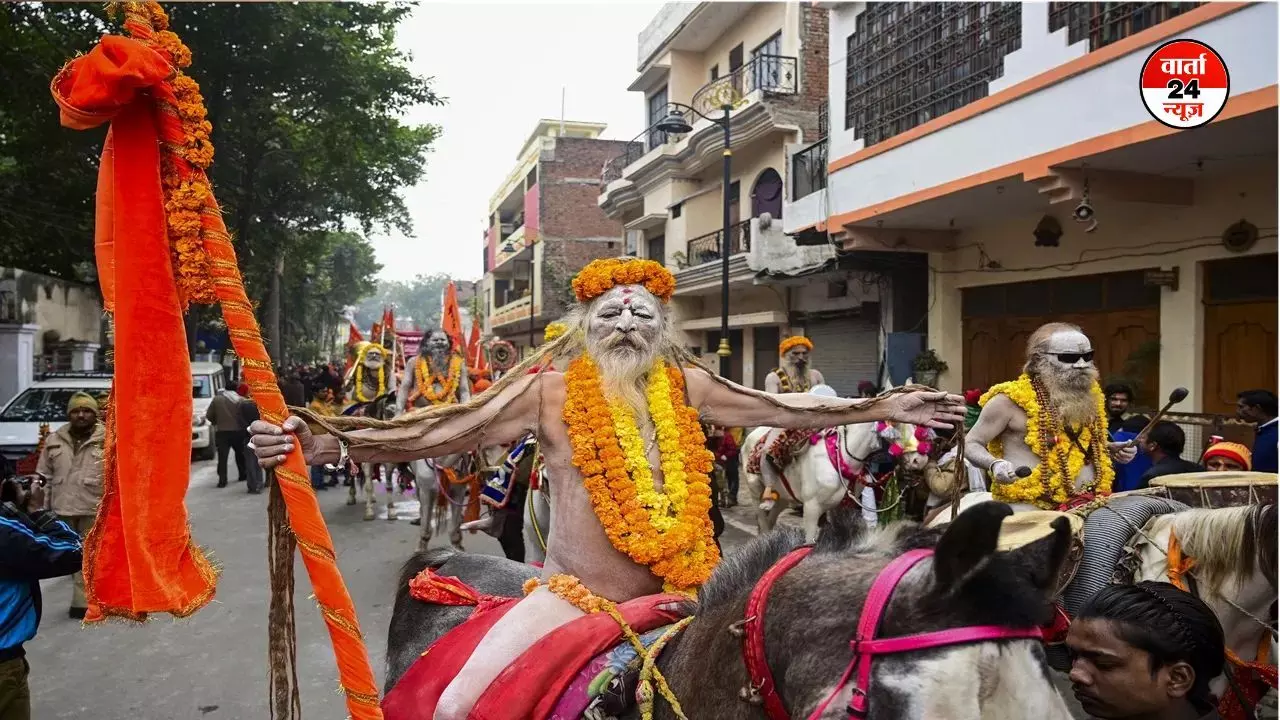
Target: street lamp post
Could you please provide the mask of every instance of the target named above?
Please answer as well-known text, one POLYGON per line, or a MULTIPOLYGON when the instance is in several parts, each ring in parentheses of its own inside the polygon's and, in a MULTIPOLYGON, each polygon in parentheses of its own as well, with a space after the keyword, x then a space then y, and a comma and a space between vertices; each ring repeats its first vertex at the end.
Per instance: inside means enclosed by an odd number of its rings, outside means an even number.
POLYGON ((654 127, 663 132, 678 135, 688 134, 693 128, 685 118, 684 111, 690 112, 721 127, 723 131, 723 162, 722 201, 723 221, 720 246, 722 267, 721 308, 721 326, 719 346, 717 352, 719 359, 719 375, 728 380, 730 373, 730 362, 732 351, 729 339, 729 265, 732 251, 730 235, 731 231, 731 117, 732 105, 727 103, 721 105, 722 114, 717 118, 711 118, 691 106, 674 102, 669 104, 668 114, 654 127))

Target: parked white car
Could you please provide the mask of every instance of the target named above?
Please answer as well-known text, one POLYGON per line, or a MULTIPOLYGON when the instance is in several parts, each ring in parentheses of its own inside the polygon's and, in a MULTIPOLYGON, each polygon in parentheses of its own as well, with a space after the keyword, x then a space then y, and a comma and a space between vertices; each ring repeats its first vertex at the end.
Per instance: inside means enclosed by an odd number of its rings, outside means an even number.
POLYGON ((210 362, 192 362, 192 387, 193 407, 192 430, 192 448, 196 459, 203 460, 213 459, 216 451, 213 435, 213 429, 204 416, 215 395, 224 389, 224 370, 221 364, 210 362))
MULTIPOLYGON (((67 422, 67 405, 72 395, 82 390, 104 402, 110 390, 111 373, 71 371, 44 373, 34 384, 12 399, 0 412, 0 455, 13 461, 30 455, 39 442, 39 426, 48 422, 51 432, 67 422)), ((224 388, 223 367, 218 363, 194 362, 192 366, 193 417, 191 431, 192 449, 197 459, 210 459, 215 453, 212 429, 204 417, 213 396, 224 388)))

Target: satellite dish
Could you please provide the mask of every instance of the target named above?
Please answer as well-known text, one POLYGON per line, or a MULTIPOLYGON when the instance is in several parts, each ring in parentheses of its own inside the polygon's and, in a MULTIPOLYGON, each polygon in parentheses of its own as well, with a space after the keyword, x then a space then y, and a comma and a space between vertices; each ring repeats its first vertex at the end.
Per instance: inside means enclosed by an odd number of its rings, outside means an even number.
POLYGON ((825 384, 821 384, 811 388, 810 393, 816 395, 824 397, 838 397, 838 393, 831 387, 825 384))

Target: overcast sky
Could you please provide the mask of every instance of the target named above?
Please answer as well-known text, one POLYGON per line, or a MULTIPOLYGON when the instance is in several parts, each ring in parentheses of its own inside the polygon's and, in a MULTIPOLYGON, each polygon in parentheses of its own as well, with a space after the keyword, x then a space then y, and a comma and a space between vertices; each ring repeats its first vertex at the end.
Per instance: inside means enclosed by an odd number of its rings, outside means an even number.
POLYGON ((643 97, 625 89, 636 76, 637 36, 656 14, 662 3, 529 4, 421 3, 399 30, 399 45, 411 54, 413 71, 434 78, 434 92, 448 99, 445 107, 420 109, 409 115, 410 122, 435 122, 444 128, 429 158, 424 182, 403 192, 414 221, 413 236, 373 236, 384 279, 405 280, 421 273, 444 272, 466 279, 482 275, 482 236, 490 197, 514 168, 519 150, 539 119, 560 117, 562 88, 566 89, 565 119, 608 123, 604 138, 628 140, 643 130, 643 97))

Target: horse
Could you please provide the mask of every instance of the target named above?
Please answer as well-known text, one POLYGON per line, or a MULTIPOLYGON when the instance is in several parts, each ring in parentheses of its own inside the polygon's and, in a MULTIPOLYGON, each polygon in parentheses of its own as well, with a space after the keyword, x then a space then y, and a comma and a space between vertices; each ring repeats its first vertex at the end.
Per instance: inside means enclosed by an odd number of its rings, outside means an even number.
MULTIPOLYGON (((853 657, 853 639, 867 597, 885 569, 910 550, 929 549, 934 553, 905 574, 888 595, 876 638, 986 625, 1009 629, 1039 627, 1053 617, 1048 593, 1070 543, 1068 523, 1061 521, 1047 537, 1011 552, 995 552, 1001 523, 1009 508, 992 502, 966 514, 944 532, 901 521, 868 530, 852 508, 835 509, 810 553, 795 561, 806 538, 800 531, 786 527, 757 538, 724 558, 697 596, 678 609, 691 617, 681 634, 668 641, 655 662, 688 717, 704 720, 731 720, 761 716, 759 687, 743 664, 743 634, 764 644, 755 667, 772 676, 783 710, 793 718, 807 718, 828 696, 833 710, 850 704, 854 689, 843 680, 853 657), (748 601, 764 593, 768 600, 759 617, 744 618, 748 601)), ((903 720, 1035 717, 1039 720, 1069 720, 1070 713, 1051 682, 1039 633, 991 640, 988 634, 967 643, 878 656, 870 662, 869 684, 864 699, 873 720, 903 720)), ((414 555, 403 568, 388 631, 386 689, 389 694, 413 664, 438 639, 468 618, 475 608, 424 603, 411 597, 408 582, 426 568, 457 579, 488 595, 519 596, 522 584, 538 572, 529 566, 489 556, 458 554, 442 549, 414 555)), ((653 717, 665 720, 675 717, 669 705, 658 699, 653 717)), ((640 717, 634 706, 619 715, 625 718, 640 717)))
POLYGON ((524 511, 523 531, 526 553, 526 563, 545 563, 547 542, 550 532, 551 496, 544 468, 537 490, 531 489, 527 494, 524 511))
POLYGON ((468 502, 468 486, 463 480, 471 472, 478 469, 474 453, 458 453, 438 458, 414 460, 410 465, 416 479, 415 487, 420 509, 419 521, 421 528, 418 549, 422 551, 426 550, 434 532, 447 532, 452 547, 459 551, 463 550, 461 529, 464 511, 468 502))
MULTIPOLYGON (((1257 661, 1261 647, 1272 642, 1275 630, 1274 619, 1268 619, 1277 591, 1277 506, 1272 503, 1208 509, 1191 508, 1148 491, 1114 494, 1106 504, 1093 511, 1085 525, 1083 556, 1079 570, 1062 591, 1062 606, 1070 616, 1101 586, 1110 582, 1134 583, 1146 580, 1173 582, 1198 595, 1211 609, 1220 622, 1233 665, 1257 661), (1194 564, 1187 572, 1177 557, 1194 559, 1194 564), (1170 538, 1177 538, 1178 553, 1171 559, 1170 538)), ((976 492, 961 497, 959 517, 964 517, 967 507, 982 505, 991 494, 976 492)), ((1063 653, 1050 653, 1052 664, 1063 673, 1070 669, 1063 653)), ((1211 690, 1221 698, 1228 689, 1225 675, 1211 682, 1211 690)), ((950 507, 929 525, 944 528, 950 517, 950 507)))
MULTIPOLYGON (((357 504, 357 485, 361 489, 365 503, 363 520, 372 521, 376 515, 375 476, 381 476, 385 482, 387 493, 387 519, 392 522, 395 518, 392 499, 393 492, 392 465, 384 463, 360 463, 356 475, 352 479, 346 504, 350 506, 357 504)), ((389 419, 394 416, 394 393, 387 393, 367 403, 357 403, 343 411, 343 415, 389 419)))
MULTIPOLYGON (((760 473, 750 472, 751 455, 768 447, 757 449, 762 443, 770 443, 776 435, 773 428, 756 428, 745 437, 740 455, 741 475, 745 478, 750 497, 761 498, 765 484, 778 490, 779 499, 770 506, 757 509, 757 526, 762 534, 771 531, 783 511, 795 505, 802 505, 805 536, 810 543, 817 538, 821 516, 848 499, 861 508, 864 521, 871 526, 877 523, 876 501, 873 488, 866 482, 868 461, 894 437, 915 438, 915 426, 900 424, 883 427, 881 423, 871 422, 840 426, 814 432, 780 474, 767 458, 759 457, 760 473)), ((897 459, 898 467, 910 472, 920 472, 928 461, 928 455, 913 449, 904 451, 897 459)), ((900 499, 894 498, 886 501, 896 503, 900 499)))

